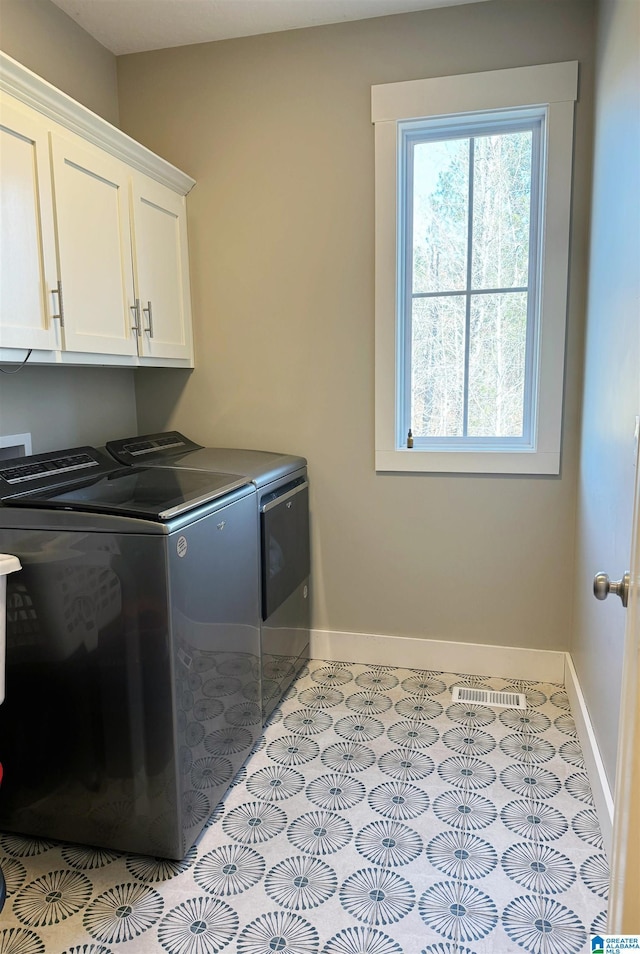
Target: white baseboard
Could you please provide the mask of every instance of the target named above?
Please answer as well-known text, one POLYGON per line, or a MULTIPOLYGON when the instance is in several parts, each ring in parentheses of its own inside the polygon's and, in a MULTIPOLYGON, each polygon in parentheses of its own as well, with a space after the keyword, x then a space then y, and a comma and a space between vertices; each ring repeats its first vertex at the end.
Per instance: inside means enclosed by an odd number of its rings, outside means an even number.
POLYGON ((312 630, 310 637, 310 653, 312 658, 429 670, 564 684, 565 672, 565 653, 561 652, 396 636, 312 630))
POLYGON ((613 841, 613 824, 614 802, 602 759, 584 698, 570 654, 566 653, 565 686, 575 721, 579 741, 582 749, 603 837, 606 854, 610 860, 613 841))

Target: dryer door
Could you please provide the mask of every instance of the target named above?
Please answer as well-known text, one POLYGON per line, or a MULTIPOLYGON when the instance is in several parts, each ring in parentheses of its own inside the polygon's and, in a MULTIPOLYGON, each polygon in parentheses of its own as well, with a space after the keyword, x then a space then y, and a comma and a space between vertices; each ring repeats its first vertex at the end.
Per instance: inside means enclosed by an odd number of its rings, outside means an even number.
POLYGON ((302 479, 280 488, 262 499, 261 504, 262 588, 262 616, 265 621, 279 607, 310 574, 308 486, 307 481, 302 479))

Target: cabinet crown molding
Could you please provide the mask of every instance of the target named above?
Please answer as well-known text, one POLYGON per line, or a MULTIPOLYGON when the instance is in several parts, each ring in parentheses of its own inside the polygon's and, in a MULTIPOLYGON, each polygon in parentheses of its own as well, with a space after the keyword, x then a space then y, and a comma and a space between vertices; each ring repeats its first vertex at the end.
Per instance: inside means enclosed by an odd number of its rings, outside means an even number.
POLYGON ((125 133, 42 78, 0 50, 0 90, 41 113, 54 121, 181 195, 186 195, 195 186, 195 180, 133 139, 125 133))

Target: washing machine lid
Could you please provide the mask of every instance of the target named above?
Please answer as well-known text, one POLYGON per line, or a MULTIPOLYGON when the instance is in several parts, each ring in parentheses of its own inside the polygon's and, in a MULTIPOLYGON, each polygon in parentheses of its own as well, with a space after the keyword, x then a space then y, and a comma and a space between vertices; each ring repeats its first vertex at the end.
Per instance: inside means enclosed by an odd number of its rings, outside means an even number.
POLYGON ((53 509, 128 516, 159 521, 165 521, 217 500, 250 483, 246 478, 233 474, 208 473, 183 469, 134 467, 118 465, 94 448, 84 447, 5 461, 0 469, 0 497, 5 506, 53 509))

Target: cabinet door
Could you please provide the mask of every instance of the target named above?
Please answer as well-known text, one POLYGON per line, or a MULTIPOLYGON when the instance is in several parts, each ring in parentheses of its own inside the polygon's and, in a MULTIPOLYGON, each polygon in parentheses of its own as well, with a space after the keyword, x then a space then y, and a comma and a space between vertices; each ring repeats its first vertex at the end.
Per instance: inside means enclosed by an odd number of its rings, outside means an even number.
POLYGON ((142 175, 134 175, 132 183, 133 222, 136 295, 140 300, 142 320, 141 355, 150 357, 192 359, 192 337, 185 199, 159 183, 142 175))
POLYGON ((30 348, 50 350, 56 348, 56 330, 52 317, 54 304, 51 292, 57 285, 48 135, 47 125, 39 115, 14 104, 3 96, 0 106, 0 347, 30 348))
POLYGON ((133 355, 138 353, 132 308, 134 302, 128 194, 129 188, 129 169, 117 159, 71 136, 52 134, 52 152, 58 252, 64 304, 64 348, 69 351, 122 355, 133 355))

